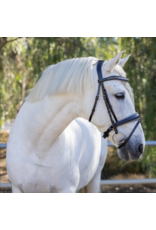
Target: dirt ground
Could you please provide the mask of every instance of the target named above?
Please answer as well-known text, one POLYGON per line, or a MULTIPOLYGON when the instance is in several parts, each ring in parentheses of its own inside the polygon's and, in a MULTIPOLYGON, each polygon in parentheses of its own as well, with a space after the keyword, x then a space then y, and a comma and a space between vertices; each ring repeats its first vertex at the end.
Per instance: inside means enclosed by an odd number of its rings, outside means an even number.
MULTIPOLYGON (((155 183, 154 185, 150 184, 152 185, 119 185, 121 186, 113 185, 108 186, 102 185, 101 188, 101 192, 104 193, 156 193, 156 187, 155 183)), ((112 148, 108 148, 108 156, 106 162, 106 169, 105 171, 105 166, 102 174, 102 179, 140 179, 147 178, 147 175, 134 173, 120 173, 120 170, 117 174, 116 170, 114 176, 111 172, 109 175, 109 171, 111 171, 113 172, 113 163, 111 157, 110 157, 112 153, 112 148)), ((0 183, 10 183, 7 173, 6 166, 6 149, 1 149, 0 152, 0 183)), ((5 131, 1 131, 0 134, 0 143, 6 143, 8 139, 9 133, 10 132, 5 131)), ((11 190, 9 189, 4 189, 0 188, 0 193, 11 193, 11 190)))
MULTIPOLYGON (((7 174, 6 165, 6 149, 0 149, 0 183, 9 183, 9 179, 7 174)), ((10 132, 4 131, 2 132, 1 130, 0 135, 0 143, 6 143, 8 139, 9 133, 10 132)))

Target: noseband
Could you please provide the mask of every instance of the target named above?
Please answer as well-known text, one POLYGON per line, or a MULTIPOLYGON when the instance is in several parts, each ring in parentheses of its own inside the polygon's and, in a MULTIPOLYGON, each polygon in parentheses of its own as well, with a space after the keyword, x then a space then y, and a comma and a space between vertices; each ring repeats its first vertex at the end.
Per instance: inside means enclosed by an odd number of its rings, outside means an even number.
POLYGON ((98 89, 97 93, 93 107, 91 114, 89 118, 89 122, 91 122, 92 117, 95 111, 100 92, 100 88, 102 88, 102 92, 104 101, 106 105, 107 110, 112 124, 103 135, 104 139, 108 137, 110 132, 113 130, 115 131, 115 134, 118 134, 118 130, 117 127, 131 122, 138 121, 129 135, 122 144, 118 146, 119 149, 125 145, 129 141, 135 130, 141 121, 140 117, 138 113, 135 113, 123 119, 119 120, 117 118, 110 102, 108 96, 107 92, 104 85, 104 82, 112 80, 117 80, 126 82, 130 81, 126 78, 121 76, 112 76, 104 78, 103 78, 101 69, 104 62, 103 60, 97 62, 97 66, 98 84, 98 89))

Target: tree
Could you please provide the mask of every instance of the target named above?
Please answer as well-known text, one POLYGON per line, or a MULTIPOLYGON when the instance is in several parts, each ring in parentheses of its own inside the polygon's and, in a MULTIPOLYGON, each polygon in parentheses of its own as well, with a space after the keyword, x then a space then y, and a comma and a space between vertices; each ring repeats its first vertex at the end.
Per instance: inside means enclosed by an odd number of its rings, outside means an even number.
POLYGON ((15 118, 20 108, 24 101, 26 94, 27 90, 33 87, 39 78, 42 72, 48 65, 55 64, 63 60, 76 57, 95 55, 95 48, 96 38, 69 38, 64 38, 0 38, 0 83, 1 81, 0 90, 0 95, 1 101, 0 110, 1 126, 4 122, 4 120, 15 118))
MULTIPOLYGON (((131 53, 131 56, 124 68, 130 81, 131 86, 134 90, 136 111, 141 115, 143 129, 147 140, 156 140, 156 58, 156 38, 108 38, 104 37, 100 38, 92 37, 88 38, 82 37, 81 38, 77 37, 31 38, 21 38, 17 37, 9 38, 4 38, 0 37, 0 127, 6 119, 14 119, 24 101, 27 90, 34 86, 41 75, 42 72, 48 65, 55 64, 61 61, 72 58, 79 57, 95 56, 100 59, 108 60, 117 55, 120 51, 124 51, 123 57, 131 53)), ((156 148, 148 148, 141 163, 136 163, 136 165, 143 169, 150 170, 151 176, 156 174, 156 148)))

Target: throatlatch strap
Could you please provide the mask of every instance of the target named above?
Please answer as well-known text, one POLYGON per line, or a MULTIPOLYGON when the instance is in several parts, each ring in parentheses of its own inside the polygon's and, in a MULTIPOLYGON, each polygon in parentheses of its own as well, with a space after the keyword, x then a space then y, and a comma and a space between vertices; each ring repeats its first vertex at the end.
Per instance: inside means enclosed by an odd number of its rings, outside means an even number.
POLYGON ((89 118, 89 122, 91 122, 92 117, 95 111, 96 105, 99 98, 100 88, 100 82, 98 85, 98 89, 97 93, 93 107, 91 114, 89 118))

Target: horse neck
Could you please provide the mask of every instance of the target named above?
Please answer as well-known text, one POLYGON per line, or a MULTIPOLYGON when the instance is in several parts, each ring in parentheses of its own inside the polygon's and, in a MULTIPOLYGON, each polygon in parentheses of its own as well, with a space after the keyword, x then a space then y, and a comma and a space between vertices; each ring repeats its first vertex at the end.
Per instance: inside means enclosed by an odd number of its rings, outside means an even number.
POLYGON ((32 135, 31 140, 36 146, 38 142, 43 144, 42 145, 42 146, 46 146, 46 148, 50 148, 59 136, 65 129, 75 118, 81 116, 82 118, 81 111, 81 103, 82 105, 80 98, 74 96, 62 95, 64 96, 50 97, 46 97, 43 102, 38 102, 35 106, 31 105, 32 110, 29 109, 29 117, 31 117, 31 121, 30 123, 30 118, 27 125, 32 132, 28 132, 32 135))

